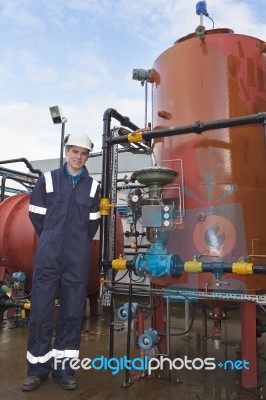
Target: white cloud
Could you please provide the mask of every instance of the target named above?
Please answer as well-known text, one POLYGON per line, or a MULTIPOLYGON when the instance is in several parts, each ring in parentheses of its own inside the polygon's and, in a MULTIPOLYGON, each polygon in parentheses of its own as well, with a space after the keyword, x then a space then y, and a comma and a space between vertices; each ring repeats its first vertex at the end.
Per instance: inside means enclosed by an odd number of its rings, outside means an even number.
POLYGON ((76 10, 84 12, 94 13, 101 14, 104 6, 106 5, 105 1, 85 0, 69 0, 68 3, 67 7, 68 7, 73 10, 76 10))
POLYGON ((1 145, 1 159, 10 159, 24 157, 29 159, 44 158, 40 155, 44 154, 45 159, 51 153, 51 157, 55 156, 55 149, 57 140, 52 131, 52 120, 49 121, 49 110, 44 110, 43 108, 33 107, 29 104, 25 103, 15 103, 5 106, 0 106, 0 134, 3 139, 1 145))
MULTIPOLYGON (((30 51, 26 51, 22 50, 17 55, 17 56, 24 71, 25 77, 28 81, 34 83, 32 84, 41 83, 43 86, 47 83, 52 83, 58 79, 58 74, 56 70, 53 66, 49 66, 48 63, 39 57, 34 53, 30 51)), ((19 75, 19 70, 18 73, 19 75)))
POLYGON ((27 3, 22 0, 18 1, 2 0, 1 9, 1 15, 6 19, 13 22, 22 28, 33 29, 43 29, 44 25, 40 18, 28 10, 27 3))
MULTIPOLYGON (((129 116, 132 121, 142 127, 144 123, 144 90, 138 82, 133 82, 131 76, 132 68, 151 68, 156 58, 176 40, 194 31, 199 23, 199 17, 195 12, 196 1, 156 0, 136 1, 122 0, 40 0, 36 1, 22 0, 2 0, 0 6, 0 33, 5 39, 2 43, 0 73, 0 111, 1 159, 24 157, 32 160, 58 157, 60 149, 60 125, 53 125, 49 112, 49 106, 60 104, 67 118, 66 131, 86 130, 94 142, 96 152, 101 149, 103 112, 109 107, 113 107, 123 115, 129 116), (125 42, 123 54, 118 49, 120 43, 125 42), (106 35, 116 34, 114 39, 106 35)), ((232 28, 235 32, 258 37, 264 40, 266 36, 265 10, 264 1, 207 0, 209 14, 214 20, 216 28, 232 28)), ((209 30, 212 26, 212 22, 204 17, 204 23, 209 30)))
MULTIPOLYGON (((53 124, 48 108, 38 107, 25 103, 14 103, 9 105, 0 107, 0 135, 2 139, 0 154, 0 160, 25 157, 30 160, 53 158, 59 157, 60 149, 61 125, 53 124)), ((102 117, 105 110, 112 104, 116 104, 117 111, 124 115, 130 115, 131 121, 137 124, 142 122, 143 102, 139 100, 129 99, 118 99, 110 96, 104 100, 100 99, 92 99, 78 108, 71 105, 65 105, 62 111, 68 120, 65 128, 66 134, 76 131, 86 131, 93 141, 95 145, 95 151, 101 151, 103 126, 102 117)))

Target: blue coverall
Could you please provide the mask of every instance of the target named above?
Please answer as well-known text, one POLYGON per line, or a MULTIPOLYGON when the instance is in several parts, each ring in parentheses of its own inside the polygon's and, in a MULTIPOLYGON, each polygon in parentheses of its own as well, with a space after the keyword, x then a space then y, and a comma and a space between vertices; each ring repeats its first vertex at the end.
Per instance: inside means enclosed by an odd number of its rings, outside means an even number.
MULTIPOLYGON (((98 228, 100 220, 99 205, 100 186, 89 174, 85 166, 80 175, 73 178, 69 173, 65 163, 63 167, 46 173, 39 178, 30 198, 29 213, 30 218, 39 238, 35 259, 32 286, 31 304, 27 358, 28 364, 28 376, 32 375, 42 377, 47 376, 51 369, 52 360, 68 358, 78 358, 79 354, 81 325, 87 290, 90 253, 90 244, 98 228), (55 299, 59 289, 60 296, 60 308, 56 326, 56 336, 52 345, 52 334, 54 322, 54 309, 55 299)), ((65 369, 60 368, 60 363, 57 363, 57 369, 53 369, 53 377, 59 378, 65 375, 73 375, 74 371, 65 363, 65 369)))

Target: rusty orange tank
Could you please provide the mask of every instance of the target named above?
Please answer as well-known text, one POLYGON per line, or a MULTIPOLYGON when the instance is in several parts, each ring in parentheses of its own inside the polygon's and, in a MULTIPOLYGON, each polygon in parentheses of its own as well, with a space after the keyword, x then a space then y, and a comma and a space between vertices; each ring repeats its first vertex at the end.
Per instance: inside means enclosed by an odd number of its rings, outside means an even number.
MULTIPOLYGON (((210 131, 199 134, 194 133, 155 139, 153 145, 153 164, 170 167, 179 172, 176 182, 181 188, 182 211, 185 215, 170 236, 168 247, 169 251, 179 255, 183 261, 191 260, 195 255, 200 255, 200 261, 207 262, 219 261, 224 262, 236 262, 243 257, 254 263, 266 263, 266 240, 264 227, 266 196, 265 140, 263 127, 258 125, 245 127, 236 127, 210 131)), ((210 121, 254 114, 266 111, 266 50, 264 42, 253 37, 235 34, 229 29, 217 29, 206 32, 203 42, 195 33, 182 38, 158 57, 153 66, 152 73, 153 99, 152 110, 152 121, 153 129, 165 128, 190 124, 196 121, 210 121)), ((249 277, 247 284, 251 290, 266 287, 266 279, 261 280, 255 277, 249 277)))
MULTIPOLYGON (((243 300, 240 304, 241 316, 242 358, 250 361, 250 371, 242 371, 242 384, 248 388, 257 387, 256 324, 256 303, 247 300, 249 294, 264 294, 266 290, 266 274, 240 275, 223 272, 218 263, 233 263, 241 259, 256 264, 266 264, 266 237, 264 228, 266 216, 266 150, 263 126, 253 125, 252 126, 225 128, 217 130, 160 138, 153 140, 153 165, 169 167, 179 172, 176 182, 179 188, 179 195, 175 197, 180 206, 180 219, 169 235, 168 248, 169 252, 180 256, 183 263, 197 255, 199 261, 207 263, 217 263, 213 273, 183 273, 178 277, 151 278, 152 286, 162 288, 172 284, 176 287, 211 293, 217 291, 243 293, 243 300)), ((182 38, 158 57, 151 71, 152 93, 152 129, 156 129, 190 125, 196 121, 204 122, 255 114, 266 111, 266 45, 263 41, 253 37, 233 33, 230 29, 215 29, 207 32, 202 39, 195 33, 182 38)), ((212 300, 209 304, 213 309, 214 326, 212 338, 220 340, 224 301, 212 300)), ((162 306, 154 312, 154 328, 159 331, 164 329, 164 310, 162 306)), ((161 350, 165 351, 165 343, 161 341, 161 350)), ((166 196, 171 198, 173 191, 169 190, 166 196)))

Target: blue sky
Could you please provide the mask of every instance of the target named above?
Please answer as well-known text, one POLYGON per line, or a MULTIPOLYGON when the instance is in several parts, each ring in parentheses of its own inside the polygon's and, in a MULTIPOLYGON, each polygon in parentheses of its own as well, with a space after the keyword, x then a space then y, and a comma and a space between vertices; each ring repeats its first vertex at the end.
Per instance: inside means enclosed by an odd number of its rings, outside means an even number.
MULTIPOLYGON (((23 157, 33 160, 59 157, 60 150, 60 125, 53 125, 49 110, 50 106, 59 105, 67 118, 66 133, 77 131, 86 131, 94 142, 96 151, 101 151, 102 125, 102 117, 105 110, 111 106, 140 126, 144 126, 144 90, 140 83, 132 80, 132 69, 137 68, 151 68, 156 58, 177 39, 194 31, 199 24, 199 18, 194 11, 197 1, 191 0, 96 0, 0 0, 0 41, 1 45, 0 72, 0 133, 1 137, 0 160, 23 157)), ((266 40, 266 14, 264 0, 208 0, 207 4, 209 14, 215 22, 215 28, 231 28, 237 33, 246 34, 266 40)), ((213 26, 210 20, 205 19, 204 24, 208 30, 213 26)))

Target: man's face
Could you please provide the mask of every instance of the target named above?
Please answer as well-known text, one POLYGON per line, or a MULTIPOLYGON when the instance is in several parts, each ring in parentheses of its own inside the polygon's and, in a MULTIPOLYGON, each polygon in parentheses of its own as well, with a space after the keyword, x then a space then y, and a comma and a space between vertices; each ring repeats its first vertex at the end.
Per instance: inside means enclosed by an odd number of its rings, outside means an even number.
POLYGON ((89 150, 85 148, 76 146, 71 146, 70 148, 66 148, 65 150, 65 154, 68 160, 67 161, 68 168, 70 172, 74 174, 78 174, 88 159, 89 155, 89 150))

